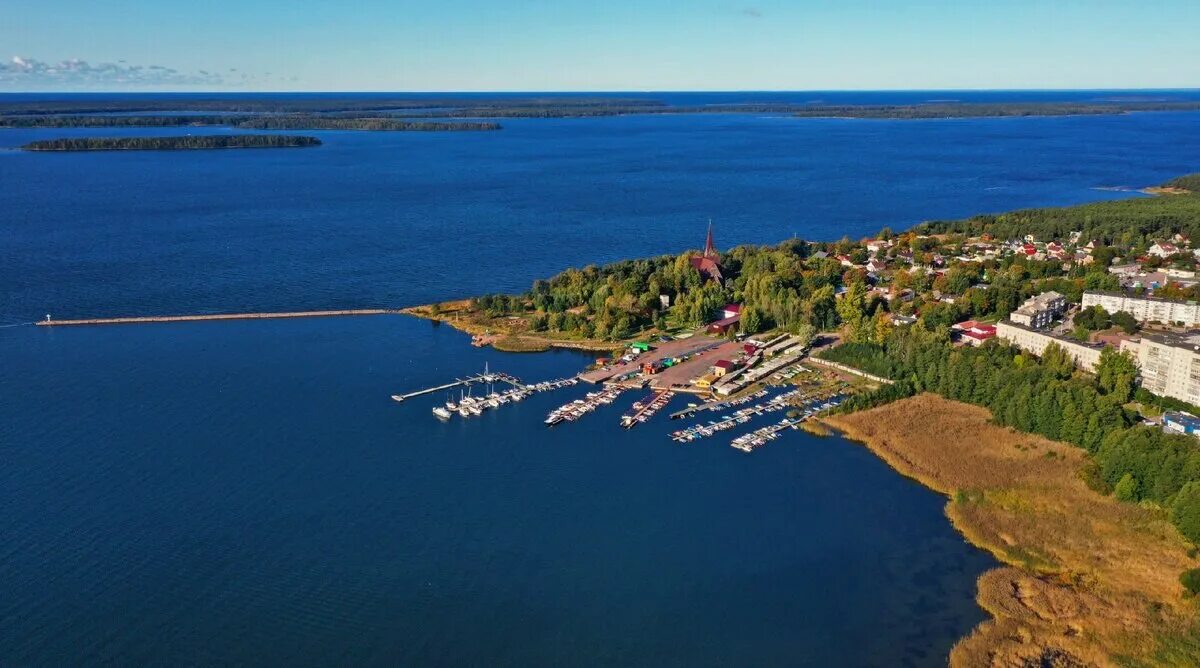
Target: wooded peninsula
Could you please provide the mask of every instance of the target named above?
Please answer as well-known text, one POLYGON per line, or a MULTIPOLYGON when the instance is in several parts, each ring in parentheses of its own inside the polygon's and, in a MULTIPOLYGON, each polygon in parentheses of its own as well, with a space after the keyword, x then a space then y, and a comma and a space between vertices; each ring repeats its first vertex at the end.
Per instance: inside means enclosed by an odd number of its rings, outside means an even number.
POLYGON ((779 333, 841 341, 817 354, 821 361, 884 380, 846 400, 830 424, 867 443, 895 468, 950 496, 947 513, 967 538, 1010 566, 980 578, 980 603, 995 616, 955 649, 954 665, 974 665, 984 657, 1004 657, 1002 665, 1200 665, 1200 433, 1168 428, 1168 420, 1200 416, 1200 407, 1173 395, 1155 393, 1144 379, 1166 363, 1141 361, 1123 345, 1197 334, 1183 323, 1094 306, 1065 308, 1059 323, 1021 330, 1051 342, 1036 350, 996 334, 1032 302, 1049 296, 1076 305, 1087 295, 1185 305, 1200 298, 1200 220, 1200 174, 1164 182, 1157 194, 1068 207, 1032 209, 922 224, 899 235, 885 228, 873 239, 818 242, 791 240, 775 246, 740 246, 722 253, 711 249, 567 270, 517 295, 483 295, 467 302, 436 304, 408 311, 499 340, 532 343, 611 346, 702 330, 766 340, 779 333))
POLYGON ((282 135, 247 134, 243 135, 224 135, 161 137, 64 138, 31 142, 21 147, 24 151, 52 152, 111 151, 140 150, 156 151, 175 150, 290 148, 320 146, 322 141, 314 137, 282 135))
POLYGON ((237 128, 272 130, 345 130, 421 132, 470 131, 492 131, 502 129, 498 123, 490 122, 430 122, 408 121, 386 118, 345 118, 310 116, 263 116, 239 122, 237 128))

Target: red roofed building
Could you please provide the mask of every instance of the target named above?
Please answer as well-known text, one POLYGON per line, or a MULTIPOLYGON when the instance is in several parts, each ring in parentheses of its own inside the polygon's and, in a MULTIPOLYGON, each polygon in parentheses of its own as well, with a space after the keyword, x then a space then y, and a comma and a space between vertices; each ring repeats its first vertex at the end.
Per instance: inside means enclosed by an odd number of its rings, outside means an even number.
POLYGON ((726 318, 710 323, 707 328, 708 333, 713 334, 724 334, 737 326, 741 316, 735 316, 726 318))
POLYGON ((722 310, 722 318, 729 318, 741 315, 740 314, 743 307, 739 304, 727 304, 722 310))
POLYGON ((968 321, 954 326, 959 332, 959 340, 967 345, 977 346, 981 345, 986 341, 996 336, 996 326, 975 322, 977 321, 968 321), (968 327, 961 327, 964 325, 971 325, 968 327))
POLYGON ((713 364, 713 372, 716 377, 720 377, 723 376, 737 367, 736 364, 728 360, 719 360, 713 364))
POLYGON ((719 255, 715 248, 713 240, 712 226, 710 221, 704 251, 701 256, 690 258, 691 266, 698 271, 704 280, 713 280, 720 284, 723 280, 723 276, 719 261, 719 255))

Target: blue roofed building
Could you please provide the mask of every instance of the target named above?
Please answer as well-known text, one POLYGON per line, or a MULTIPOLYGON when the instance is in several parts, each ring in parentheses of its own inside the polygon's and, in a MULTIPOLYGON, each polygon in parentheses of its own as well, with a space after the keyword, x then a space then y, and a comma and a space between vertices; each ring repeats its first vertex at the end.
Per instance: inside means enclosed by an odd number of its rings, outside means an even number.
POLYGON ((1200 418, 1187 413, 1174 411, 1169 411, 1164 413, 1162 419, 1163 429, 1168 432, 1191 435, 1195 436, 1200 434, 1200 418))

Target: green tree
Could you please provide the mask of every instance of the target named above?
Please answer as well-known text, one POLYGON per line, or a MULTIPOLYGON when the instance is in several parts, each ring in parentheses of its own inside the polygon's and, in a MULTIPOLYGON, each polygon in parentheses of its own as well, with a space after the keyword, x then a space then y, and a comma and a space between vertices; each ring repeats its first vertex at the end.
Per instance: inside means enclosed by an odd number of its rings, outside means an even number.
POLYGON ((800 323, 793 332, 800 342, 800 346, 803 348, 811 345, 818 333, 816 327, 809 323, 800 323))
POLYGON ((843 322, 854 323, 865 315, 867 287, 863 281, 856 281, 847 286, 847 290, 837 304, 837 312, 843 322))
POLYGON ((1195 595, 1200 594, 1200 567, 1183 572, 1180 577, 1180 582, 1191 595, 1195 595))
POLYGON ((1171 508, 1171 520, 1184 536, 1196 544, 1200 545, 1200 481, 1192 481, 1184 485, 1179 491, 1171 508))
POLYGON ((1138 328, 1138 322, 1130 313, 1123 311, 1118 311, 1112 315, 1111 319, 1113 324, 1121 328, 1126 334, 1132 334, 1136 332, 1138 328))
POLYGON ((804 309, 811 323, 820 330, 824 331, 834 329, 838 323, 838 312, 834 289, 831 285, 826 285, 816 290, 805 303, 804 309))
POLYGON ((1101 390, 1119 403, 1127 403, 1133 395, 1135 383, 1138 373, 1138 366, 1130 354, 1118 351, 1111 347, 1105 347, 1102 351, 1095 369, 1098 384, 1101 390))
POLYGON ((1043 351, 1041 360, 1042 366, 1059 378, 1065 379, 1070 377, 1074 370, 1074 361, 1062 346, 1055 343, 1050 343, 1043 351))
POLYGON ((1111 320, 1108 313, 1103 307, 1097 305, 1089 307, 1083 309, 1075 315, 1073 321, 1076 326, 1085 328, 1092 331, 1102 330, 1108 328, 1111 324, 1111 320))
POLYGON ((760 313, 756 308, 750 307, 745 307, 741 315, 740 326, 742 332, 748 334, 753 334, 759 332, 762 328, 762 317, 760 313))
POLYGON ((1111 247, 1103 246, 1098 248, 1093 249, 1092 253, 1093 263, 1099 267, 1106 268, 1110 265, 1115 257, 1119 255, 1116 249, 1111 247))
POLYGON ((1117 500, 1126 502, 1138 500, 1138 481, 1129 473, 1125 473, 1114 488, 1114 494, 1117 500))

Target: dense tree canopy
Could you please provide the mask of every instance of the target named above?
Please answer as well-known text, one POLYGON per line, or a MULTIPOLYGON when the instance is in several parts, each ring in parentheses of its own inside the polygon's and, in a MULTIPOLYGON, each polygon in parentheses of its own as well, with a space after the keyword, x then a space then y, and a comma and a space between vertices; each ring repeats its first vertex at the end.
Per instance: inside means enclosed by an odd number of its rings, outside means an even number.
POLYGON ((1074 371, 1073 361, 1056 345, 1049 346, 1040 361, 997 341, 978 348, 953 348, 945 331, 929 331, 919 324, 892 332, 883 343, 852 343, 828 350, 822 356, 896 380, 896 384, 846 402, 850 411, 926 390, 953 399, 987 407, 999 424, 1084 447, 1093 455, 1095 482, 1131 501, 1150 500, 1172 509, 1173 522, 1193 541, 1200 541, 1200 447, 1194 437, 1164 433, 1161 429, 1136 425, 1135 418, 1123 405, 1132 393, 1135 366, 1128 356, 1110 350, 1104 353, 1095 376, 1074 371))

